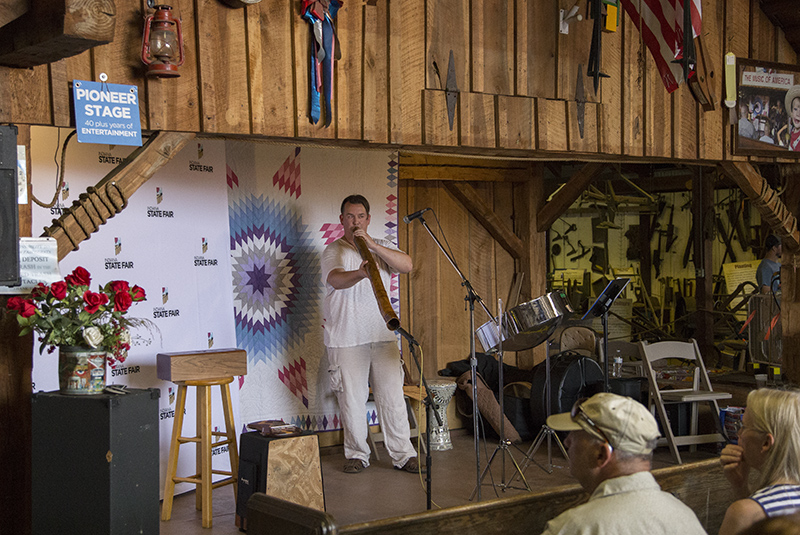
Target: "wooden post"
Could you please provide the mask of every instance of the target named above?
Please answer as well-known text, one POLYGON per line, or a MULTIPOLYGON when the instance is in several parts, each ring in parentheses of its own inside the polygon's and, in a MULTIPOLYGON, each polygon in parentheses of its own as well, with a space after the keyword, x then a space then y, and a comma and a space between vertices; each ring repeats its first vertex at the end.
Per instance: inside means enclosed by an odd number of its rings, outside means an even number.
MULTIPOLYGON (((781 281, 781 320, 782 342, 782 360, 781 373, 783 380, 800 386, 800 355, 791 350, 800 344, 800 290, 797 269, 800 265, 800 251, 787 247, 783 249, 782 258, 781 281)), ((797 216, 800 212, 800 166, 787 166, 783 174, 786 179, 787 186, 782 200, 790 212, 797 216)))
MULTIPOLYGON (((712 250, 713 240, 709 239, 710 234, 706 228, 706 214, 714 214, 713 197, 713 179, 711 175, 704 176, 701 168, 698 168, 692 180, 692 192, 694 235, 694 260, 696 276, 696 324, 697 328, 695 336, 703 356, 708 358, 713 350, 713 265, 712 250)), ((709 221, 708 225, 713 225, 714 221, 709 221)))
MULTIPOLYGON (((543 169, 542 164, 532 164, 530 180, 521 185, 520 194, 515 196, 515 211, 518 226, 517 231, 527 249, 520 260, 520 270, 526 275, 520 302, 524 302, 545 294, 547 285, 547 256, 546 229, 540 232, 537 226, 537 220, 545 202, 543 181, 543 169)), ((541 344, 530 351, 517 353, 517 364, 520 368, 528 369, 545 360, 546 344, 541 344)))

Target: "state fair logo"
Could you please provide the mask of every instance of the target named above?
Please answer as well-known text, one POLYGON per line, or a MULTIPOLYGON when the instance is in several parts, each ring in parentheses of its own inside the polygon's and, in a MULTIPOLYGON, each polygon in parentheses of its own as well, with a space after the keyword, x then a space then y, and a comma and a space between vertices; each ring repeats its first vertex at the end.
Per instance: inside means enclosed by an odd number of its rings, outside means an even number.
POLYGON ((214 339, 213 332, 208 332, 208 347, 209 349, 213 347, 214 343, 214 339))
POLYGON ((189 160, 189 171, 198 172, 213 173, 213 166, 201 164, 198 160, 203 159, 204 151, 203 144, 198 142, 197 147, 197 160, 189 160))
MULTIPOLYGON (((124 158, 116 156, 109 152, 102 151, 98 151, 98 163, 107 164, 118 165, 124 161, 124 158)), ((109 146, 111 151, 112 148, 113 150, 113 146, 109 146)))
MULTIPOLYGON (((174 214, 172 210, 163 210, 155 206, 148 206, 147 209, 147 214, 146 214, 148 218, 173 218, 174 214)), ((161 204, 164 199, 163 191, 161 187, 156 187, 155 193, 156 199, 156 205, 161 204)))
MULTIPOLYGON (((153 318, 155 319, 172 318, 180 316, 180 309, 169 309, 163 306, 161 307, 153 307, 153 318)), ((166 305, 169 300, 169 292, 168 287, 162 287, 162 304, 166 305)))
POLYGON ((104 260, 105 264, 104 265, 106 270, 113 270, 134 269, 134 262, 130 260, 123 260, 118 258, 122 251, 122 240, 118 237, 114 237, 114 256, 105 258, 104 260))
MULTIPOLYGON (((214 266, 218 266, 218 260, 214 258, 207 258, 202 255, 194 257, 194 267, 214 266)), ((208 250, 208 241, 204 236, 201 240, 201 252, 205 254, 208 250)))
POLYGON ((172 407, 174 404, 176 395, 175 388, 171 386, 168 389, 168 393, 169 407, 159 409, 159 419, 162 421, 168 419, 174 418, 175 414, 174 410, 172 407))

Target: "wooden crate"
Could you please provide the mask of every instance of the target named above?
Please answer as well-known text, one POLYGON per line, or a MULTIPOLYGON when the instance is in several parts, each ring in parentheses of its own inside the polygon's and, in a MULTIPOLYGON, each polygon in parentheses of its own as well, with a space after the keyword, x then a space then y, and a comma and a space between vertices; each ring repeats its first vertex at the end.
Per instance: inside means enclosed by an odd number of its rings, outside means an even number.
POLYGON ((157 354, 157 375, 159 379, 175 382, 189 380, 202 380, 233 376, 247 375, 247 355, 245 350, 233 348, 228 349, 221 349, 179 352, 157 354))

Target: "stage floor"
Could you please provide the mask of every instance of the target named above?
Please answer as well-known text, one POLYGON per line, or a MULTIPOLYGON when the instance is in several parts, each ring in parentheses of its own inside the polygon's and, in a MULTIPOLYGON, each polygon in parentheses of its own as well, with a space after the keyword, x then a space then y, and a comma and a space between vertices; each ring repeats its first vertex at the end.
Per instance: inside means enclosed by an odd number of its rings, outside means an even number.
MULTIPOLYGON (((322 448, 321 453, 326 509, 335 519, 338 526, 364 522, 425 511, 427 500, 424 480, 412 474, 394 470, 382 444, 378 444, 381 461, 375 461, 360 474, 346 474, 342 472, 344 458, 341 446, 322 448)), ((444 452, 433 452, 432 491, 433 509, 465 505, 478 502, 475 498, 469 500, 478 480, 474 437, 461 428, 450 433, 455 448, 444 452)), ((213 491, 213 528, 204 530, 201 525, 201 513, 195 510, 195 497, 193 492, 175 497, 171 521, 161 523, 160 535, 227 534, 241 533, 235 525, 235 504, 231 487, 227 486, 213 491)), ((552 448, 552 474, 532 463, 524 473, 529 485, 536 490, 576 483, 569 474, 568 464, 553 441, 552 448)), ((481 501, 516 495, 527 492, 517 477, 513 483, 514 488, 504 491, 493 485, 488 473, 481 487, 481 501)), ((504 456, 505 460, 506 485, 516 470, 509 455, 499 450, 491 466, 495 484, 500 484, 504 456)), ((479 444, 481 473, 497 448, 498 442, 495 438, 479 444)), ((653 468, 661 468, 674 464, 667 448, 663 446, 655 451, 653 468)), ((715 456, 712 444, 704 450, 683 454, 684 462, 703 460, 715 456)), ((525 441, 518 449, 512 446, 508 450, 520 465, 531 443, 525 441)), ((545 467, 548 463, 546 442, 537 451, 534 459, 545 467)))

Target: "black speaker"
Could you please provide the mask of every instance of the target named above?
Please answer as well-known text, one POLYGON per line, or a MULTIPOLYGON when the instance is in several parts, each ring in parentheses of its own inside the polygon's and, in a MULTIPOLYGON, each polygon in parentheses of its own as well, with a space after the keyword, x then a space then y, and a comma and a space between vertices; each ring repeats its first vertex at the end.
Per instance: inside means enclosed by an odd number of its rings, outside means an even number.
POLYGON ((86 396, 62 395, 57 392, 42 392, 32 395, 32 534, 91 535, 158 534, 160 527, 159 480, 159 389, 128 389, 125 395, 102 394, 86 396))
POLYGON ((0 285, 7 286, 20 286, 19 245, 18 194, 18 189, 16 175, 17 159, 16 155, 17 133, 17 126, 0 125, 0 285))

